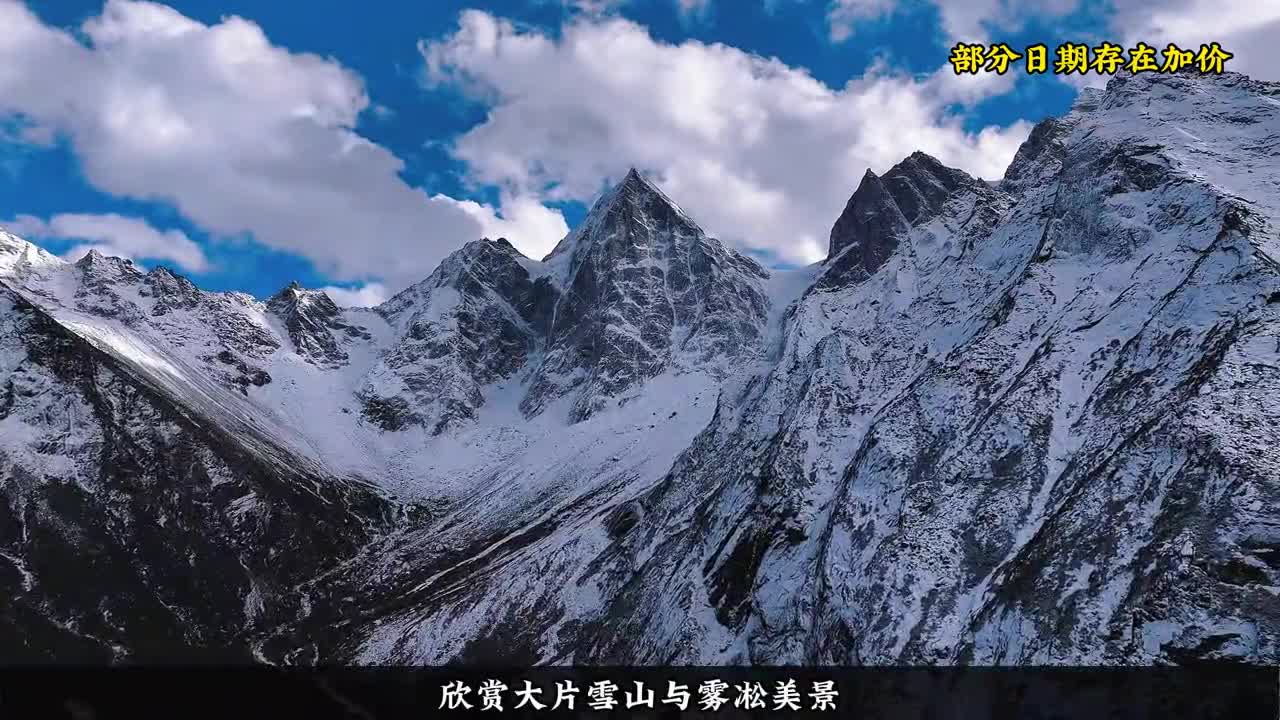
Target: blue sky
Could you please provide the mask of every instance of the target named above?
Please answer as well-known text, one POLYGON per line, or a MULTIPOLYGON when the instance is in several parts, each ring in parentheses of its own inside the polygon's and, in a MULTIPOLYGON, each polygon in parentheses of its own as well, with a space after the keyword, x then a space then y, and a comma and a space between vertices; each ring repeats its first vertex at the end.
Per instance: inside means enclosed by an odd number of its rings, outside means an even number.
POLYGON ((1016 48, 1037 42, 1213 39, 1248 47, 1280 23, 1280 0, 1267 0, 1246 15, 1194 0, 1149 3, 1079 0, 734 0, 538 0, 530 2, 361 2, 315 0, 305 5, 244 0, 173 0, 166 5, 124 0, 0 1, 0 224, 72 258, 90 246, 177 269, 207 288, 267 296, 292 280, 333 290, 340 302, 372 302, 424 276, 449 252, 484 234, 504 234, 529 255, 539 256, 580 219, 594 196, 633 164, 649 174, 712 233, 772 264, 791 265, 820 259, 831 222, 867 167, 880 172, 917 148, 983 177, 997 177, 1035 120, 1067 110, 1078 88, 1052 75, 956 78, 945 62, 954 41, 1003 40, 1016 48), (1187 31, 1201 26, 1218 36, 1186 39, 1187 31))

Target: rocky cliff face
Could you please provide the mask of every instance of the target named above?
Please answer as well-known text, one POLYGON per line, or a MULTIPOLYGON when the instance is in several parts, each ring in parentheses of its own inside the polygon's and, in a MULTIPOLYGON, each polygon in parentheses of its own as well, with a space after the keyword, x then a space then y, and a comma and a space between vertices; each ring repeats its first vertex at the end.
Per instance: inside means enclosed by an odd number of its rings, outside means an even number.
POLYGON ((323 292, 304 290, 295 281, 266 302, 266 309, 282 323, 298 355, 315 364, 331 367, 340 367, 348 363, 349 357, 342 345, 355 340, 371 340, 370 336, 364 328, 343 321, 341 309, 323 292))
POLYGON ((400 334, 400 341, 381 357, 359 392, 367 419, 387 430, 398 430, 409 424, 424 426, 434 435, 474 419, 484 401, 484 387, 515 375, 541 347, 557 291, 544 279, 536 278, 537 264, 521 255, 506 239, 472 242, 447 258, 431 277, 392 298, 378 310, 400 334))
POLYGON ((1280 87, 1229 74, 1116 77, 1105 91, 1084 91, 1071 114, 1039 123, 999 183, 981 182, 918 152, 879 177, 869 171, 833 227, 828 261, 799 271, 769 271, 711 238, 649 182, 634 172, 598 202, 585 222, 539 263, 500 240, 469 243, 430 277, 375 310, 341 310, 319 294, 291 288, 264 304, 244 296, 204 293, 176 275, 98 256, 69 266, 8 235, 0 236, 1 426, 0 585, 22 599, 0 617, 0 631, 47 657, 125 658, 227 650, 276 662, 841 663, 1151 664, 1217 659, 1274 664, 1280 656, 1280 443, 1275 424, 1280 366, 1280 87), (119 588, 134 606, 157 608, 132 615, 107 598, 119 588))
POLYGON ((658 189, 634 171, 596 205, 587 219, 554 250, 547 260, 562 295, 554 309, 544 356, 521 407, 528 413, 538 413, 552 400, 572 393, 571 419, 582 420, 603 408, 609 400, 682 362, 712 370, 718 362, 753 353, 761 341, 769 305, 763 288, 767 273, 758 263, 727 249, 704 232, 658 189))
POLYGON ((1270 359, 1275 353, 1275 226, 1270 186, 1277 138, 1274 86, 1177 78, 1117 80, 1099 102, 1050 125, 1052 151, 1022 153, 1009 176, 1041 182, 993 192, 957 182, 935 214, 907 214, 883 183, 863 183, 850 208, 878 207, 893 220, 854 223, 847 252, 885 249, 863 273, 844 273, 837 253, 815 291, 793 310, 784 358, 752 395, 706 433, 669 483, 652 491, 628 549, 666 545, 614 600, 645 611, 625 614, 592 642, 602 660, 638 656, 657 661, 673 646, 682 659, 825 662, 1138 663, 1212 657, 1257 660, 1275 653, 1275 569, 1259 538, 1272 536, 1276 460, 1259 419, 1214 408, 1260 406, 1277 392, 1270 359), (685 620, 661 639, 639 632, 701 608, 708 611, 701 626, 685 620), (1210 148, 1234 132, 1250 135, 1252 152, 1210 148), (717 631, 726 641, 712 653, 701 639, 717 631), (1223 115, 1241 118, 1229 131, 1218 126, 1223 115))
POLYGON ((828 267, 818 286, 828 288, 862 281, 875 274, 897 251, 901 242, 907 239, 912 227, 924 225, 941 214, 946 204, 962 196, 971 197, 974 213, 985 212, 992 221, 996 215, 988 206, 997 201, 996 196, 985 183, 957 170, 947 168, 930 156, 918 152, 894 166, 882 179, 868 170, 833 227, 830 238, 828 267))
POLYGON ((264 456, 267 438, 251 445, 240 429, 234 434, 166 397, 126 364, 97 349, 7 287, 0 291, 0 354, 4 379, 0 392, 0 590, 8 599, 0 613, 0 655, 8 662, 222 661, 248 662, 256 658, 254 636, 300 613, 307 600, 293 588, 354 552, 390 524, 396 508, 371 487, 311 472, 281 449, 264 456))

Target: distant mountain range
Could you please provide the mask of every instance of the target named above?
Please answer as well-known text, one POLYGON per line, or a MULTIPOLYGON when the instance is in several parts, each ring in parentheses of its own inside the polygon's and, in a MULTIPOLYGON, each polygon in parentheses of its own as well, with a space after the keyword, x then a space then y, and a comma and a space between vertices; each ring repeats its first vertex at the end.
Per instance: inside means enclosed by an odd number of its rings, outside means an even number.
POLYGON ((323 293, 292 285, 264 302, 242 294, 204 292, 178 274, 92 253, 71 264, 0 231, 0 598, 0 660, 138 662, 658 664, 1181 664, 1204 660, 1280 664, 1280 86, 1230 74, 1116 76, 1104 91, 1083 90, 1070 114, 1038 123, 1000 182, 984 182, 917 152, 880 176, 868 171, 833 227, 828 260, 800 270, 770 270, 707 234, 654 185, 633 170, 544 261, 526 258, 504 239, 473 241, 447 258, 433 274, 375 309, 341 309, 323 293))

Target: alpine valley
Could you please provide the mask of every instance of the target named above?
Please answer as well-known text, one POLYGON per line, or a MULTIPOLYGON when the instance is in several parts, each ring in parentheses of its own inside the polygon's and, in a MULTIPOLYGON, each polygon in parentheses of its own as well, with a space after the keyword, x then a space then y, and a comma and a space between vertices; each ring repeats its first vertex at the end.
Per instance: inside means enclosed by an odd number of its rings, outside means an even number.
POLYGON ((323 293, 291 285, 269 299, 202 291, 180 275, 92 252, 72 264, 0 231, 0 660, 23 662, 217 661, 286 664, 1183 664, 1205 660, 1280 664, 1280 86, 1239 75, 1117 75, 1104 90, 1083 90, 1069 115, 1039 122, 1000 181, 982 181, 917 152, 880 176, 868 171, 833 226, 827 260, 799 270, 769 269, 710 236, 652 183, 632 170, 543 261, 523 257, 506 239, 470 241, 428 277, 375 309, 342 309, 323 293))

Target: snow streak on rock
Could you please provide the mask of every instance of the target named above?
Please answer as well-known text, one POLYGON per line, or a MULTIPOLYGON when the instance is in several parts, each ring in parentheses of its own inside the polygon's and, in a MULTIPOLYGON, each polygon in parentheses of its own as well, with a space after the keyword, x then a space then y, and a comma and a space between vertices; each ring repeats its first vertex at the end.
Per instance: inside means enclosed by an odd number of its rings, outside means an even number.
POLYGON ((833 227, 828 261, 807 269, 771 272, 707 235, 651 183, 632 171, 543 262, 523 257, 506 240, 470 242, 433 274, 375 310, 341 310, 322 294, 291 286, 264 304, 244 295, 205 293, 174 273, 91 254, 73 266, 0 233, 0 589, 22 599, 0 617, 0 639, 62 638, 48 656, 127 658, 230 647, 278 662, 781 663, 1186 663, 1210 658, 1263 664, 1280 661, 1280 445, 1274 408, 1280 407, 1280 87, 1235 76, 1141 74, 1083 92, 1070 114, 1039 123, 999 183, 981 182, 917 152, 880 177, 868 172, 833 227), (133 618, 95 600, 115 590, 167 609, 133 618), (212 609, 193 600, 218 585, 212 609), (100 568, 80 577, 58 568, 100 568))
POLYGON ((603 409, 607 402, 648 379, 681 365, 714 370, 759 348, 768 309, 764 288, 767 273, 759 264, 724 247, 719 241, 707 237, 677 206, 633 169, 609 195, 599 201, 583 224, 560 243, 547 260, 562 294, 552 313, 546 352, 522 406, 527 413, 539 412, 553 399, 573 392, 572 420, 581 420, 603 409))

